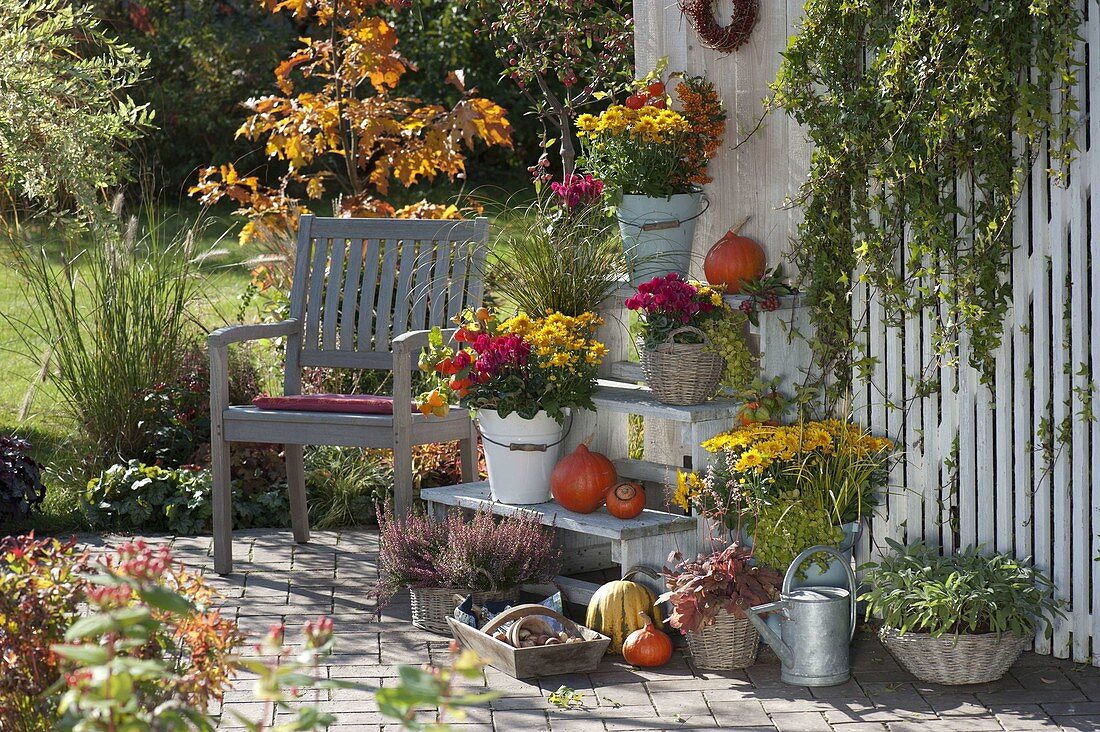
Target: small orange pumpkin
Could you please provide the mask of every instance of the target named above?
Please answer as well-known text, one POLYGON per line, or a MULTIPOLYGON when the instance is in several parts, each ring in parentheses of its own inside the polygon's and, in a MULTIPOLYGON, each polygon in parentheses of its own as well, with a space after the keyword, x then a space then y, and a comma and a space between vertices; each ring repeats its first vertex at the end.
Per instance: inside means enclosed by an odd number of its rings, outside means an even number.
POLYGON ((667 634, 655 627, 650 617, 645 613, 638 613, 645 618, 645 626, 632 632, 623 643, 622 653, 625 660, 634 666, 645 667, 660 667, 669 661, 672 655, 673 649, 671 640, 667 634))
POLYGON ((586 444, 582 443, 569 455, 559 460, 551 474, 550 484, 553 498, 566 509, 579 513, 593 513, 603 504, 607 494, 617 481, 617 472, 609 459, 600 453, 589 451, 586 444))
POLYGON ((740 294, 744 281, 756 279, 765 274, 766 256, 762 247, 753 239, 738 234, 748 219, 747 217, 736 227, 730 230, 709 249, 704 261, 704 271, 707 281, 712 285, 724 285, 728 294, 740 294))
POLYGON ((614 486, 611 491, 607 494, 606 505, 609 513, 618 518, 625 520, 635 518, 645 509, 646 499, 643 487, 639 483, 623 482, 614 486))

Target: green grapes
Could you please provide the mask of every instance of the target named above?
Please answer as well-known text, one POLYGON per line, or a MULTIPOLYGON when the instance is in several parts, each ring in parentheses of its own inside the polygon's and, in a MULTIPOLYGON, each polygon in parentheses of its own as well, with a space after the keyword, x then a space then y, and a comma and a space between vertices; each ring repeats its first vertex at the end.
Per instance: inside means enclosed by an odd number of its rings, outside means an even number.
MULTIPOLYGON (((754 554, 760 563, 782 571, 788 567, 800 552, 809 547, 817 545, 839 546, 844 537, 843 529, 832 524, 829 516, 798 500, 783 500, 770 504, 760 504, 755 521, 754 554)), ((820 554, 813 559, 824 572, 827 568, 828 557, 820 554)), ((800 568, 799 575, 804 576, 800 568)))
POLYGON ((724 317, 705 321, 701 327, 711 341, 712 349, 724 359, 725 366, 720 383, 725 393, 732 394, 741 393, 756 376, 756 363, 744 337, 747 321, 746 316, 740 313, 730 313, 724 317))

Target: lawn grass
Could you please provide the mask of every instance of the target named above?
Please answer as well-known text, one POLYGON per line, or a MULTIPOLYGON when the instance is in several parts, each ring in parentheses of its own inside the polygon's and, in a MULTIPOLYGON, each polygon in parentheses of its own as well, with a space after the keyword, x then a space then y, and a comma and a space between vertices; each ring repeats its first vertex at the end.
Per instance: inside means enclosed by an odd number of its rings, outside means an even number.
MULTIPOLYGON (((79 434, 79 427, 67 416, 49 379, 41 379, 48 344, 27 335, 26 329, 19 324, 30 321, 35 306, 22 286, 7 257, 0 260, 0 372, 0 434, 19 434, 32 442, 34 459, 46 466, 45 477, 47 496, 40 512, 27 521, 0 527, 0 533, 12 533, 33 529, 40 533, 64 533, 88 529, 81 505, 81 496, 89 476, 81 458, 93 449, 79 434)), ((235 322, 240 297, 251 277, 246 262, 251 253, 237 244, 236 222, 224 217, 210 217, 196 245, 196 251, 204 254, 199 272, 198 295, 192 314, 196 331, 200 333, 235 322)), ((164 218, 165 236, 169 242, 175 231, 190 224, 197 212, 184 210, 164 218)), ((60 249, 46 248, 59 270, 63 257, 60 249)))

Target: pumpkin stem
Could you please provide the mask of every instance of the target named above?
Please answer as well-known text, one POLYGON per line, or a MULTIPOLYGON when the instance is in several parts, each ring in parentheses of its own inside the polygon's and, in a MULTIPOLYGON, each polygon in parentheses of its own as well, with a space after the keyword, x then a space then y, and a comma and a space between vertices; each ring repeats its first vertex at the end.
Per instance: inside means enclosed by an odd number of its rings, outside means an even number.
POLYGON ((653 622, 651 616, 647 612, 643 611, 638 611, 638 614, 644 618, 647 628, 653 627, 653 622))
POLYGON ((746 215, 737 225, 730 230, 734 236, 738 235, 743 227, 747 224, 751 217, 751 215, 746 215))

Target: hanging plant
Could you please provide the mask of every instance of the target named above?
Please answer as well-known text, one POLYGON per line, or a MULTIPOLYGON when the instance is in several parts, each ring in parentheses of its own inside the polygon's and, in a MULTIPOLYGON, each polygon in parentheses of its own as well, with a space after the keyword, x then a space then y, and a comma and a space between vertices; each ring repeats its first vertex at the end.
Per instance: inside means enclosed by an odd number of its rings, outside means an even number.
POLYGON ((759 0, 733 0, 733 11, 730 23, 724 26, 717 21, 715 11, 716 0, 680 0, 680 8, 702 40, 704 46, 724 52, 728 54, 746 43, 757 19, 759 4, 759 0))
POLYGON ((907 317, 931 312, 937 358, 948 364, 958 355, 960 334, 967 333, 969 348, 962 352, 989 382, 1012 290, 1005 278, 1011 266, 1013 210, 1038 154, 1049 147, 1050 167, 1066 169, 1076 148, 1072 133, 1076 120, 1076 34, 1081 18, 1077 4, 1007 0, 916 0, 906 3, 839 3, 834 0, 808 0, 799 32, 791 40, 774 86, 774 101, 803 126, 814 146, 809 175, 796 200, 805 212, 793 244, 793 260, 801 274, 817 327, 813 347, 841 394, 851 383, 853 366, 866 374, 874 361, 854 350, 853 323, 866 322, 859 312, 852 318, 850 296, 857 281, 870 283, 889 325, 901 325, 907 317))

